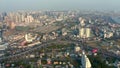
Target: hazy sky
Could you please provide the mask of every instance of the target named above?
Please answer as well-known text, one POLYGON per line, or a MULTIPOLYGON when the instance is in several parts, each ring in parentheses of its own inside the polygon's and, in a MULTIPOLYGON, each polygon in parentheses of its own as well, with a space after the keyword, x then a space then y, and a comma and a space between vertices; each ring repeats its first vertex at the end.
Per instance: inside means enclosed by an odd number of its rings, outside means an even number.
POLYGON ((120 10, 120 0, 0 0, 0 11, 7 11, 22 10, 71 10, 80 9, 95 10, 104 10, 102 9, 107 10, 120 10))

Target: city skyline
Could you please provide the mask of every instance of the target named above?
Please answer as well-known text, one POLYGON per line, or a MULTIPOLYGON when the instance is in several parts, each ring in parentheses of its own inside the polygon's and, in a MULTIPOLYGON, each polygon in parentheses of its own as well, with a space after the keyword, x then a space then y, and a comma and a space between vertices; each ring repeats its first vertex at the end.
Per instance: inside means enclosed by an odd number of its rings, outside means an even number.
POLYGON ((104 10, 113 11, 111 10, 120 11, 119 7, 120 7, 119 3, 120 1, 118 0, 97 0, 99 1, 95 0, 90 0, 92 1, 84 0, 73 0, 75 1, 71 0, 72 1, 68 0, 50 0, 52 1, 44 0, 8 0, 10 1, 6 0, 0 0, 0 11, 10 11, 25 10, 102 10, 100 11, 104 10))
POLYGON ((119 1, 115 0, 108 1, 108 0, 103 1, 103 0, 99 1, 91 0, 90 1, 86 0, 49 0, 51 1, 45 0, 0 0, 0 68, 54 68, 93 68, 91 67, 98 68, 119 68, 120 66, 120 16, 119 1))

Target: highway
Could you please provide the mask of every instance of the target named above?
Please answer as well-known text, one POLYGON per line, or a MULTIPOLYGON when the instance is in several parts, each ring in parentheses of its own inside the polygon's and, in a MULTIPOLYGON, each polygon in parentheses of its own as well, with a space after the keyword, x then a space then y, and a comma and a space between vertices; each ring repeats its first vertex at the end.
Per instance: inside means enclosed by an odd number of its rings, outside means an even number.
MULTIPOLYGON (((16 61, 21 59, 25 59, 27 55, 33 54, 31 53, 37 50, 39 50, 46 47, 51 46, 53 46, 49 44, 54 43, 61 43, 66 42, 70 43, 81 44, 81 42, 77 40, 74 40, 70 39, 70 38, 64 41, 61 41, 62 37, 60 37, 54 40, 52 40, 45 42, 44 42, 41 44, 35 45, 37 46, 26 51, 22 52, 18 54, 12 55, 5 57, 0 58, 0 61, 4 61, 4 60, 9 62, 16 61)), ((97 48, 100 50, 98 52, 106 56, 113 57, 119 59, 120 59, 120 55, 117 55, 111 52, 109 52, 106 50, 104 50, 100 48, 97 48)), ((85 46, 86 47, 83 46, 84 49, 88 49, 91 50, 95 48, 87 45, 87 47, 85 46)))

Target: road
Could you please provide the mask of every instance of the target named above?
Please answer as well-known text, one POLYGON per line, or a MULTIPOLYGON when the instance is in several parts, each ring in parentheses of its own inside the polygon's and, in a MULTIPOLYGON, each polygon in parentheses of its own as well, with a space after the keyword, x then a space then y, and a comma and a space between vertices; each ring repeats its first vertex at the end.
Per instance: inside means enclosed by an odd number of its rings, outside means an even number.
MULTIPOLYGON (((58 39, 48 41, 41 44, 35 45, 37 46, 26 51, 22 52, 18 54, 12 55, 6 57, 0 58, 0 61, 6 60, 7 61, 12 61, 10 62, 15 61, 22 59, 25 59, 27 55, 32 54, 32 52, 37 51, 35 50, 39 50, 46 47, 51 46, 53 46, 49 44, 54 43, 61 43, 66 42, 70 43, 81 44, 81 42, 77 40, 68 39, 64 41, 61 41, 62 37, 61 37, 57 38, 58 39)), ((117 55, 111 52, 109 52, 106 50, 99 48, 98 47, 99 51, 98 52, 102 54, 107 56, 112 57, 119 59, 120 59, 120 55, 117 55)), ((87 45, 87 48, 86 46, 84 47, 83 45, 84 49, 88 49, 91 50, 95 48, 87 45)))

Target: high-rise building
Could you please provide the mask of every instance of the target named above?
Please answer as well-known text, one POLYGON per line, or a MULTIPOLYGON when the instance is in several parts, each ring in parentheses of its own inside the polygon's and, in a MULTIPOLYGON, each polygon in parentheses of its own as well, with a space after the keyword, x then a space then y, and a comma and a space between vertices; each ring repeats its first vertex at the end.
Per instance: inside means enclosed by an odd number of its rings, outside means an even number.
POLYGON ((10 24, 10 29, 14 29, 16 25, 14 24, 16 23, 12 22, 10 24))
POLYGON ((79 28, 79 37, 82 38, 89 38, 90 37, 91 29, 89 28, 79 28))
POLYGON ((34 18, 31 16, 27 16, 25 19, 26 24, 27 23, 30 23, 34 21, 34 18))
POLYGON ((3 42, 3 33, 5 30, 6 29, 2 28, 0 30, 0 43, 3 42))
POLYGON ((21 15, 21 21, 24 22, 25 22, 25 16, 23 15, 21 15))
POLYGON ((85 26, 85 18, 84 20, 81 16, 79 19, 79 21, 81 26, 85 26))
POLYGON ((82 68, 91 68, 91 63, 89 59, 86 55, 84 51, 83 50, 81 60, 82 64, 82 68))
POLYGON ((85 28, 81 28, 80 30, 79 28, 79 36, 82 37, 84 36, 85 32, 85 28))
POLYGON ((86 28, 86 36, 87 38, 90 37, 91 29, 90 28, 86 28))

